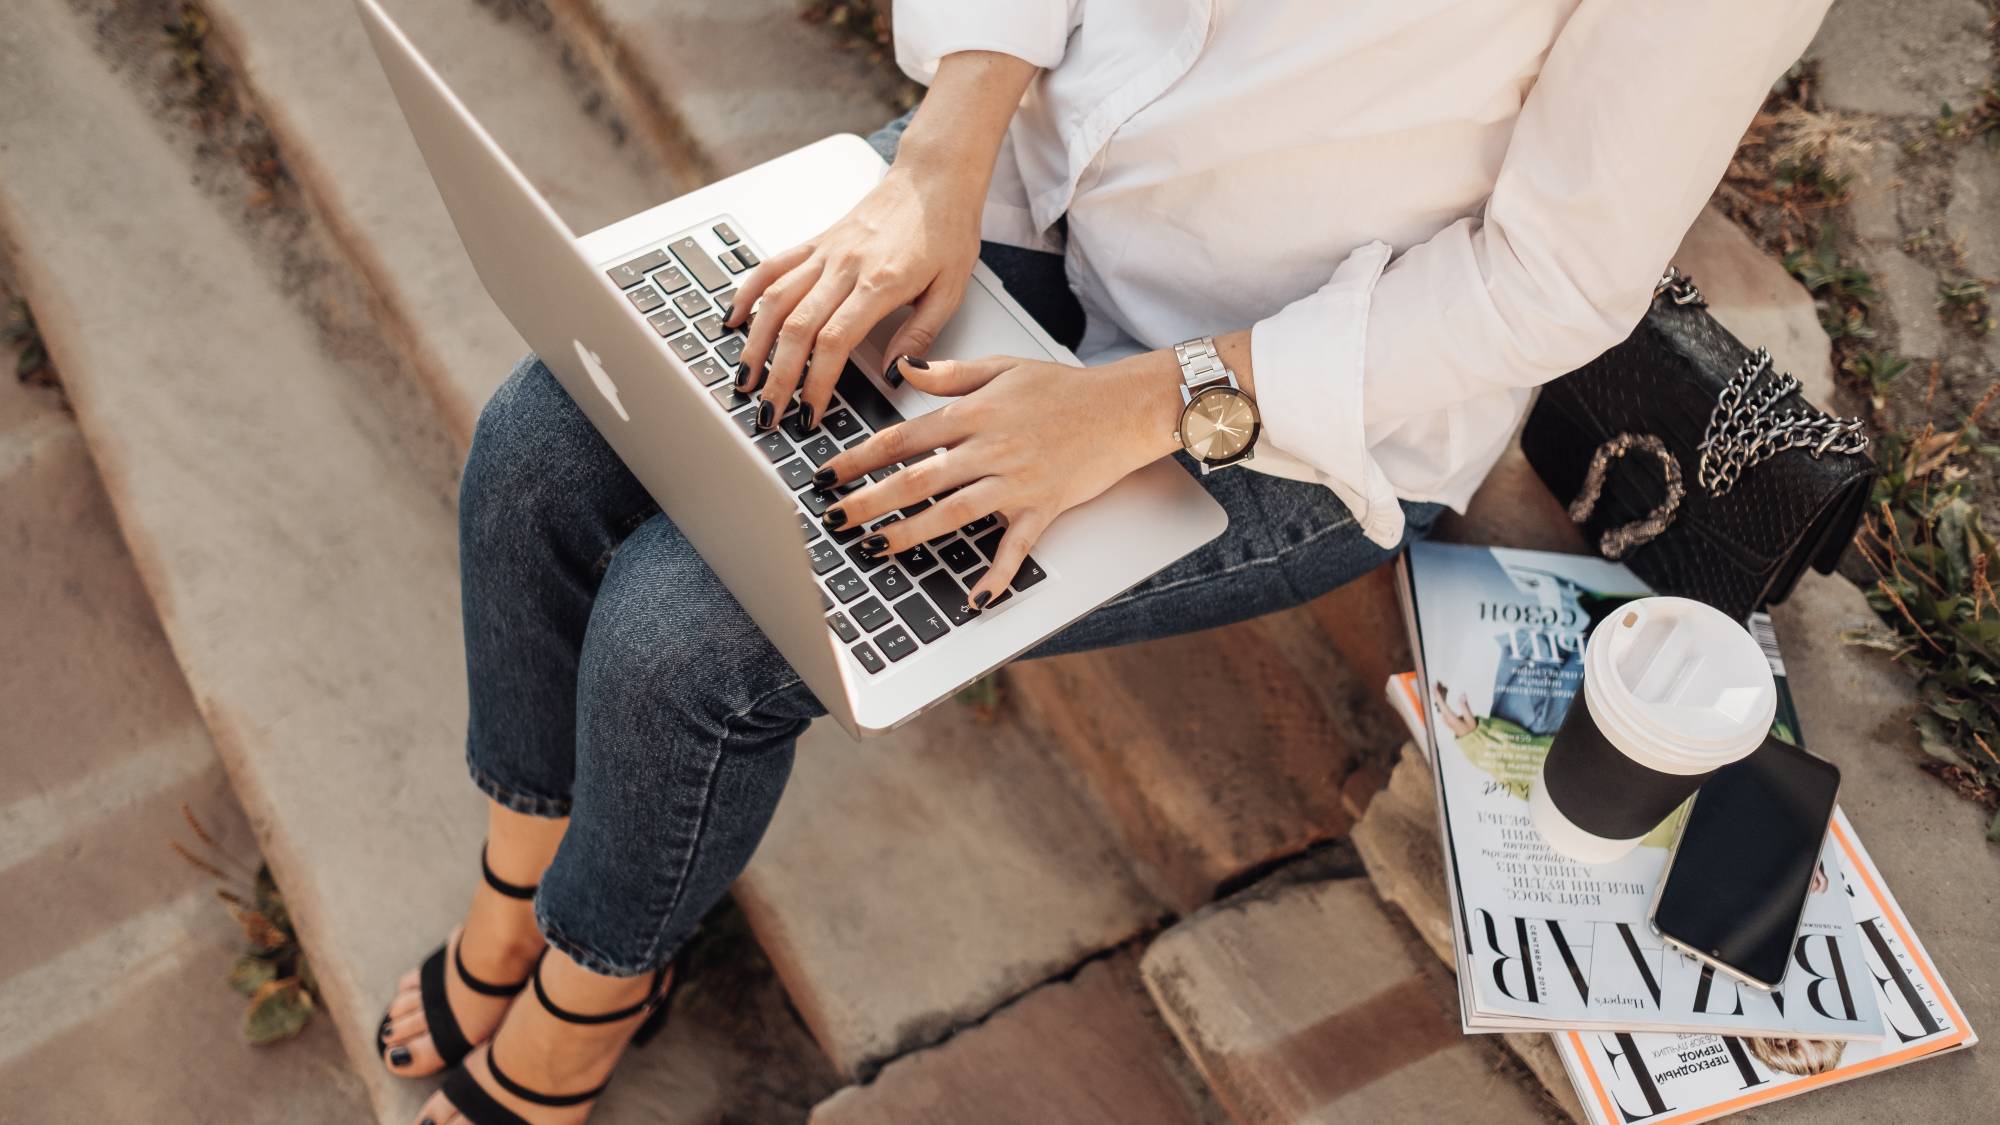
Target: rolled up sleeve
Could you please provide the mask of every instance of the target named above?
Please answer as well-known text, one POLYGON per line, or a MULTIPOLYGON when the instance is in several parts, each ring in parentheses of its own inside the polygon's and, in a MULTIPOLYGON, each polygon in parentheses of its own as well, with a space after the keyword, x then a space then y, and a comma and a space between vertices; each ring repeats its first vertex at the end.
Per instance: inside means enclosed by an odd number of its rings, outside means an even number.
POLYGON ((990 51, 1012 55, 1043 69, 1053 68, 1062 58, 1076 17, 1079 0, 896 0, 892 9, 895 54, 898 65, 913 81, 928 85, 935 76, 940 60, 950 53, 969 50, 990 51))
POLYGON ((1403 532, 1397 497, 1442 501, 1461 508, 1506 443, 1456 438, 1492 429, 1453 423, 1465 411, 1518 409, 1532 388, 1581 366, 1628 335, 1648 308, 1653 285, 1709 197, 1773 82, 1804 51, 1830 0, 1774 0, 1745 6, 1737 0, 1585 0, 1560 33, 1523 107, 1492 193, 1478 216, 1459 220, 1384 264, 1389 251, 1375 243, 1353 253, 1324 287, 1254 327, 1251 358, 1269 441, 1283 456, 1305 463, 1350 506, 1369 539, 1390 546, 1403 532))

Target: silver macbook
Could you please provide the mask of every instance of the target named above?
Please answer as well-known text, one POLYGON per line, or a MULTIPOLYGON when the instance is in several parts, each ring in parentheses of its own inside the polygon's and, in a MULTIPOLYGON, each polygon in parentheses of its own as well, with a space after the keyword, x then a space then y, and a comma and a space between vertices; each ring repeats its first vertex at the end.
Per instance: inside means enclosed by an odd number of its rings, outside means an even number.
MULTIPOLYGON (((882 351, 900 318, 893 318, 858 349, 819 425, 802 431, 794 415, 769 434, 753 430, 751 401, 735 394, 730 381, 743 336, 723 328, 720 307, 760 258, 812 237, 832 224, 880 180, 886 165, 861 138, 833 136, 578 238, 573 234, 376 2, 356 0, 372 42, 477 274, 494 301, 838 722, 857 735, 896 727, 1217 535, 1227 526, 1222 510, 1179 465, 1162 459, 1051 524, 1004 598, 980 613, 965 610, 965 593, 991 560, 1002 527, 990 516, 885 560, 870 560, 853 547, 869 527, 827 531, 817 517, 837 496, 811 487, 814 470, 837 450, 943 403, 906 385, 892 389, 881 379, 882 351)), ((959 311, 930 354, 948 359, 1003 354, 1075 363, 980 265, 959 311)))

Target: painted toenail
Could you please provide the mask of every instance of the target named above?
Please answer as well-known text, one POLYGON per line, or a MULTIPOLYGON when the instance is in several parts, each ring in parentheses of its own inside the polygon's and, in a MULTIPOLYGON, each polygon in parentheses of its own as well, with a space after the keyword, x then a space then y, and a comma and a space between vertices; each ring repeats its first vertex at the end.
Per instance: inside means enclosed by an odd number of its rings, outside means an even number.
POLYGON ((412 1053, 408 1048, 398 1046, 389 1053, 389 1060, 392 1065, 399 1066, 407 1066, 412 1060, 412 1053))

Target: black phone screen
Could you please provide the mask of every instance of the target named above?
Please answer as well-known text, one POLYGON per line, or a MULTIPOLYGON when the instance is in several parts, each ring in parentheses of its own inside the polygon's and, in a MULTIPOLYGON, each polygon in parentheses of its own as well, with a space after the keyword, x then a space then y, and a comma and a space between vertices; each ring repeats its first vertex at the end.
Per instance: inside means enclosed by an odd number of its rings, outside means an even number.
POLYGON ((1655 907, 1653 923, 1661 933, 1771 988, 1782 980, 1836 797, 1840 772, 1831 763, 1769 737, 1756 752, 1709 777, 1695 797, 1655 907))

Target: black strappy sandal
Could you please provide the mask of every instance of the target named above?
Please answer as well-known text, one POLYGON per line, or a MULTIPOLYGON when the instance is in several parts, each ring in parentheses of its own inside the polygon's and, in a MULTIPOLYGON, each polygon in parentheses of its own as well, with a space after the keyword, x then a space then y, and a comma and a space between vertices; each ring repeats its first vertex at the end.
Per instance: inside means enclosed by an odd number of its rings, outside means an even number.
MULTIPOLYGON (((551 1015, 562 1022, 579 1025, 601 1025, 625 1020, 643 1012, 649 1015, 631 1036, 631 1047, 644 1047, 665 1026, 671 987, 662 987, 672 966, 655 971, 649 999, 609 1013, 589 1014, 572 1012, 551 1002, 539 977, 540 961, 530 976, 536 1001, 551 1015)), ((533 1125, 482 1087, 469 1069, 460 1066, 449 1074, 440 1088, 457 1112, 472 1125, 533 1125)), ((609 1079, 588 1091, 555 1096, 531 1089, 508 1076, 498 1064, 496 1052, 489 1047, 486 1064, 496 1083, 509 1094, 533 1105, 554 1108, 572 1108, 597 1099, 609 1085, 609 1079)))
MULTIPOLYGON (((426 1022, 426 1029, 446 1070, 458 1066, 475 1046, 466 1038, 449 1005, 446 985, 447 951, 450 955, 450 965, 464 985, 475 992, 490 997, 514 997, 527 986, 527 979, 499 985, 481 979, 468 972, 462 957, 463 933, 455 947, 449 939, 429 956, 420 969, 421 1006, 426 1022)), ((538 887, 510 883, 498 877, 488 864, 484 847, 481 854, 482 875, 487 885, 500 894, 513 899, 525 900, 534 898, 538 887)), ((386 1011, 377 1036, 378 1054, 382 1056, 386 1067, 389 1048, 387 1040, 392 1018, 386 1011)))

